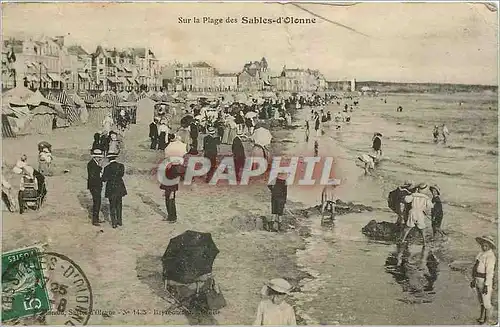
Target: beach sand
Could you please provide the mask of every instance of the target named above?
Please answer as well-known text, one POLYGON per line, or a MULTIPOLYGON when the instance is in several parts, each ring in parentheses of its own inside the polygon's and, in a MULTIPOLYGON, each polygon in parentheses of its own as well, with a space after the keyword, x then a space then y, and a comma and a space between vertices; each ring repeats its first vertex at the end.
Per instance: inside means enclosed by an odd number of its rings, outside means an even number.
MULTIPOLYGON (((163 155, 148 149, 147 125, 133 126, 125 137, 126 148, 120 161, 124 163, 127 171, 125 180, 129 193, 124 199, 124 227, 115 230, 105 223, 100 228, 92 226, 88 217, 90 197, 86 189, 86 164, 93 131, 82 127, 72 127, 47 136, 32 136, 3 140, 3 156, 10 168, 23 152, 28 154, 29 162, 36 163, 36 144, 41 140, 49 141, 53 146, 55 176, 47 178, 49 197, 41 210, 20 215, 3 212, 3 247, 6 251, 38 242, 48 242, 48 250, 65 254, 79 264, 90 280, 94 293, 94 309, 119 311, 126 309, 165 310, 169 305, 161 291, 161 258, 170 238, 190 229, 211 233, 220 251, 214 265, 214 272, 228 303, 216 316, 207 317, 116 314, 110 317, 93 316, 89 324, 252 324, 259 300, 261 285, 270 278, 283 277, 299 284, 301 292, 294 293, 293 301, 301 323, 344 324, 472 324, 477 313, 476 298, 463 274, 449 269, 447 264, 457 259, 471 262, 479 249, 473 239, 479 234, 496 234, 496 152, 496 110, 487 111, 490 105, 481 97, 467 97, 466 108, 458 108, 458 100, 424 95, 389 96, 386 105, 377 98, 360 98, 360 108, 351 114, 353 123, 343 126, 339 133, 330 128, 319 140, 320 156, 335 156, 334 173, 346 181, 338 190, 340 199, 384 209, 388 192, 406 178, 441 185, 445 210, 444 229, 448 235, 448 242, 439 246, 440 271, 431 303, 416 304, 408 302, 402 288, 385 269, 385 262, 396 246, 369 241, 360 230, 370 219, 394 221, 396 216, 384 210, 340 216, 334 229, 326 230, 318 226, 318 218, 296 217, 294 229, 276 235, 257 229, 260 216, 270 214, 270 193, 263 185, 237 186, 210 186, 200 183, 182 187, 177 197, 179 220, 174 225, 163 222, 164 200, 151 170, 163 155), (383 163, 374 176, 364 176, 353 160, 361 152, 369 152, 372 134, 377 131, 384 133, 383 149, 389 159, 383 163), (448 146, 433 144, 431 136, 433 124, 444 120, 452 134, 448 146), (401 104, 406 110, 399 117, 394 108, 401 104), (441 115, 435 112, 441 107, 446 108, 441 115), (469 128, 472 132, 459 134, 469 128)), ((305 144, 302 129, 274 131, 275 140, 290 139, 272 146, 275 153, 307 155, 313 151, 312 140, 305 144)), ((318 203, 322 187, 290 187, 288 209, 312 206, 318 203)), ((307 108, 296 113, 297 122, 301 122, 307 108)), ((17 177, 8 176, 12 185, 17 186, 17 177)), ((109 211, 106 200, 103 211, 109 211)), ((334 104, 330 109, 334 113, 337 109, 334 104)))

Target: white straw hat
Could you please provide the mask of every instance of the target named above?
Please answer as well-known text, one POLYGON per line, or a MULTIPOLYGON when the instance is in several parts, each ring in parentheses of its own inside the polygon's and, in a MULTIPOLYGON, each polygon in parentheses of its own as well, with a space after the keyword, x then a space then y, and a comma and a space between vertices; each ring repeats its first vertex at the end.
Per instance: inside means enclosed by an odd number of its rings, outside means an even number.
POLYGON ((292 287, 289 282, 281 278, 277 278, 269 281, 266 284, 269 288, 279 293, 288 294, 289 294, 292 289, 292 287))

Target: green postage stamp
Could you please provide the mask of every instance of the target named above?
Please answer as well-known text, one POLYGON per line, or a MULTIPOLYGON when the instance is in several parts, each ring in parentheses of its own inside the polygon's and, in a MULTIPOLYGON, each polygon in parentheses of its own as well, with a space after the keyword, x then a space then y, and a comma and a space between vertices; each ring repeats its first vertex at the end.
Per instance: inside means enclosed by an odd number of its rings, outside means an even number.
POLYGON ((48 291, 45 284, 45 279, 41 263, 42 256, 38 247, 29 247, 24 249, 7 252, 2 254, 2 322, 33 316, 46 312, 50 309, 50 303, 48 291))

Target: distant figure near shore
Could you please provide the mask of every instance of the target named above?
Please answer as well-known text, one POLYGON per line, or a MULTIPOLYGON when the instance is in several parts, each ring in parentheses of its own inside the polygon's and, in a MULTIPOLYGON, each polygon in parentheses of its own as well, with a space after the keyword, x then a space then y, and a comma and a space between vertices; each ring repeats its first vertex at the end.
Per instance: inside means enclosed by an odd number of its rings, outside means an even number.
POLYGON ((403 111, 403 107, 402 106, 398 106, 396 111, 398 112, 402 112, 403 111))

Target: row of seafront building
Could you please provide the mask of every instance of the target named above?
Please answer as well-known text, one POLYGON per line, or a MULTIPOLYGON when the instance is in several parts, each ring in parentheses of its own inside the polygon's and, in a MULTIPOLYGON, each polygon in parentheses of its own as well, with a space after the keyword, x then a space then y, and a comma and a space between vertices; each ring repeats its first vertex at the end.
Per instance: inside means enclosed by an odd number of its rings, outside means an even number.
POLYGON ((158 90, 162 87, 161 70, 159 61, 151 50, 146 48, 108 49, 98 46, 94 53, 89 53, 80 46, 65 46, 63 37, 43 37, 38 38, 10 39, 4 40, 2 47, 2 82, 3 88, 11 88, 17 85, 23 85, 31 88, 54 89, 93 90, 139 90, 140 88, 154 90, 158 90))
POLYGON ((268 90, 298 92, 305 91, 323 91, 328 89, 327 81, 319 71, 307 69, 291 69, 284 67, 280 73, 272 74, 270 70, 266 59, 263 58, 259 61, 255 61, 244 64, 241 71, 237 73, 221 73, 216 68, 205 62, 197 62, 189 64, 173 64, 164 66, 162 70, 164 85, 168 89, 178 91, 184 90, 189 91, 253 91, 268 90))
MULTIPOLYGON (((70 89, 79 91, 88 90, 156 90, 165 89, 175 91, 254 91, 267 90, 296 92, 309 91, 322 91, 333 88, 332 83, 328 83, 323 75, 317 70, 290 68, 283 67, 280 73, 272 73, 265 58, 244 64, 240 72, 234 73, 222 73, 206 62, 196 62, 188 64, 170 64, 162 66, 151 49, 145 48, 107 49, 99 45, 93 53, 89 53, 79 45, 65 46, 64 37, 39 37, 41 38, 9 39, 3 41, 2 48, 2 88, 11 88, 15 85, 22 85, 34 89, 70 89)), ((338 89, 337 83, 334 88, 338 89)))

